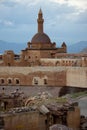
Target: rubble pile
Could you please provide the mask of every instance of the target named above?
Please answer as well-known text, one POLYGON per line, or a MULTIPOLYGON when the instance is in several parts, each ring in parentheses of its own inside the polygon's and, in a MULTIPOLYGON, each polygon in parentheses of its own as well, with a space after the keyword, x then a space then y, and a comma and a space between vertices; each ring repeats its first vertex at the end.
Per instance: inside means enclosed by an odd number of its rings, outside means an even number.
POLYGON ((41 106, 39 105, 44 104, 50 100, 48 99, 52 99, 53 97, 50 93, 46 92, 41 92, 43 93, 39 92, 36 96, 30 97, 25 101, 25 106, 34 106, 32 105, 41 106))
POLYGON ((6 113, 11 114, 20 113, 24 112, 28 112, 33 111, 33 112, 37 110, 36 109, 35 107, 20 107, 16 108, 12 108, 6 113))
POLYGON ((78 103, 76 102, 72 102, 74 101, 70 102, 70 99, 68 102, 67 98, 63 97, 64 98, 54 98, 50 93, 46 92, 41 92, 43 93, 38 93, 37 96, 30 97, 26 100, 25 105, 26 106, 30 107, 34 107, 35 108, 40 110, 38 111, 42 111, 44 115, 45 110, 47 112, 48 111, 49 113, 49 110, 52 114, 62 116, 62 115, 66 115, 68 110, 72 110, 70 109, 74 110, 74 106, 78 106, 78 103), (64 102, 61 101, 65 100, 64 101, 64 102))

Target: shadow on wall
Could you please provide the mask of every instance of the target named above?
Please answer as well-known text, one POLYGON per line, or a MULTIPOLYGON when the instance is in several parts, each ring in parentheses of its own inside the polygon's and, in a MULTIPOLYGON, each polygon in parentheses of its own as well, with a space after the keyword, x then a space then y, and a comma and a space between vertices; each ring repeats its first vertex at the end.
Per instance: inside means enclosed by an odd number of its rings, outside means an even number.
POLYGON ((80 88, 67 86, 65 86, 61 88, 59 93, 59 97, 63 96, 67 94, 72 94, 78 92, 87 91, 87 88, 80 88))

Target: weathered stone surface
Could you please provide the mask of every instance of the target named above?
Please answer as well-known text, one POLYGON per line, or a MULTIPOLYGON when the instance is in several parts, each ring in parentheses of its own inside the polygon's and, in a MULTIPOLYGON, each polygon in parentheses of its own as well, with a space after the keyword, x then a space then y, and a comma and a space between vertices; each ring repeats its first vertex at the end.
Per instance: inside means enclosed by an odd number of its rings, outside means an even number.
POLYGON ((22 85, 28 85, 33 86, 31 85, 36 86, 34 85, 41 86, 39 85, 44 86, 66 86, 83 87, 83 88, 87 87, 87 68, 85 67, 0 67, 0 85, 17 85, 15 86, 22 85), (2 81, 3 79, 3 83, 2 81))

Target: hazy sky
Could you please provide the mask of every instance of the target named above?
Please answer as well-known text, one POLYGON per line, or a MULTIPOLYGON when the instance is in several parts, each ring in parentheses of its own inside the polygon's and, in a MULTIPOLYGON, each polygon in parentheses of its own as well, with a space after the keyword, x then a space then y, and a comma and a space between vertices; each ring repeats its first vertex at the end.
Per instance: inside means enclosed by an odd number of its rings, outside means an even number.
POLYGON ((16 42, 21 43, 31 41, 32 38, 35 33, 37 33, 37 18, 39 9, 41 8, 43 12, 44 22, 44 31, 50 38, 52 42, 57 42, 55 43, 59 44, 64 41, 68 44, 76 43, 76 42, 80 41, 87 40, 87 0, 0 0, 0 40, 3 40, 12 42, 16 42))

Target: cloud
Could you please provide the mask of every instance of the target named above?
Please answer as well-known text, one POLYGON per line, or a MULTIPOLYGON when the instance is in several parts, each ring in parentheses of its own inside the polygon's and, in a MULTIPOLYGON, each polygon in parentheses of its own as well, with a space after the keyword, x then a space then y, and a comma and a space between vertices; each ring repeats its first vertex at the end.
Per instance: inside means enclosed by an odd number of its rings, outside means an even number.
POLYGON ((0 20, 0 25, 3 26, 7 27, 11 27, 15 24, 11 21, 5 20, 0 20))
POLYGON ((16 3, 15 2, 10 0, 6 1, 7 0, 1 0, 0 3, 2 6, 9 7, 14 7, 16 3))
MULTIPOLYGON (((86 23, 87 19, 87 0, 79 0, 79 2, 78 2, 75 0, 49 0, 50 2, 50 6, 49 11, 47 7, 47 9, 50 16, 49 15, 49 20, 50 24, 48 25, 54 24, 54 22, 56 27, 56 24, 62 24, 60 23, 68 25, 66 24, 68 23, 79 23, 83 24, 86 23)), ((47 15, 47 12, 46 13, 47 15)))
POLYGON ((22 0, 24 1, 18 0, 11 0, 5 1, 7 0, 2 0, 3 2, 3 6, 1 11, 0 12, 3 12, 4 16, 1 17, 4 17, 6 12, 6 14, 7 14, 5 18, 5 19, 10 18, 16 22, 14 23, 25 24, 32 23, 34 18, 36 18, 38 12, 37 12, 40 7, 42 7, 44 14, 45 14, 44 17, 46 16, 46 18, 48 21, 49 22, 51 21, 52 23, 53 17, 55 21, 56 19, 58 23, 59 22, 61 21, 61 22, 65 21, 67 22, 68 20, 73 21, 75 21, 77 16, 82 12, 82 10, 75 7, 84 7, 86 4, 83 3, 87 1, 83 0, 79 0, 79 2, 76 2, 76 0, 49 0, 45 2, 43 1, 45 0, 34 0, 32 3, 32 0, 22 0))
POLYGON ((66 4, 65 3, 60 5, 61 4, 57 4, 53 2, 53 3, 50 4, 49 7, 50 5, 49 11, 47 7, 48 5, 45 6, 45 10, 43 7, 44 11, 43 11, 46 24, 48 24, 48 26, 50 26, 54 24, 56 26, 59 24, 67 24, 69 21, 70 23, 75 21, 78 14, 78 10, 72 6, 71 7, 66 4))
MULTIPOLYGON (((11 36, 11 38, 16 39, 16 36, 20 35, 19 37, 20 41, 25 38, 25 40, 29 37, 31 40, 33 33, 34 35, 37 31, 37 22, 38 12, 41 6, 43 12, 44 22, 44 26, 45 33, 46 33, 51 36, 54 40, 54 41, 60 38, 61 40, 64 36, 65 40, 66 40, 70 39, 71 41, 70 36, 73 40, 75 37, 76 36, 78 36, 79 39, 79 35, 74 35, 74 34, 78 34, 79 27, 82 26, 83 28, 82 32, 85 37, 84 33, 86 29, 87 26, 83 27, 87 22, 87 15, 86 17, 87 11, 87 0, 79 0, 79 2, 76 0, 46 0, 44 3, 44 0, 33 0, 35 1, 29 0, 0 0, 0 22, 0 28, 2 28, 2 30, 0 30, 0 34, 4 34, 4 36, 0 36, 0 39, 4 40, 1 37, 9 36, 5 38, 11 39, 10 38, 10 35, 15 35, 15 37, 13 36, 11 36), (75 26, 76 30, 72 31, 75 26), (77 25, 80 24, 79 26, 77 25), (56 36, 58 35, 59 37, 56 36), (24 38, 23 36, 24 34, 24 38), (55 36, 55 40, 54 38, 55 36)), ((81 31, 80 32, 82 35, 81 31)), ((17 39, 18 41, 18 38, 17 39)))
POLYGON ((75 0, 68 0, 68 3, 69 5, 77 7, 80 11, 83 11, 87 9, 87 0, 79 0, 79 2, 75 0))
POLYGON ((4 21, 4 25, 7 26, 13 26, 15 24, 11 21, 4 21))
POLYGON ((63 4, 68 4, 69 6, 73 6, 81 11, 82 10, 86 10, 87 8, 87 0, 78 0, 80 1, 74 0, 51 0, 49 1, 54 2, 62 5, 63 4))
POLYGON ((52 3, 61 4, 59 5, 67 4, 69 6, 73 6, 81 11, 84 10, 86 10, 87 8, 87 0, 78 0, 80 1, 74 0, 48 0, 44 2, 44 0, 34 0, 32 3, 32 0, 7 0, 9 1, 4 0, 0 0, 1 3, 8 6, 12 6, 16 4, 17 5, 23 5, 29 7, 27 6, 36 5, 38 4, 42 6, 46 3, 46 4, 49 3, 49 5, 52 1, 52 3))
POLYGON ((87 10, 85 10, 85 11, 80 13, 77 18, 76 23, 85 24, 87 24, 87 10))
POLYGON ((19 5, 28 6, 37 4, 40 0, 34 0, 32 3, 32 0, 11 0, 5 1, 7 0, 1 0, 1 3, 6 6, 13 7, 11 6, 19 5))

